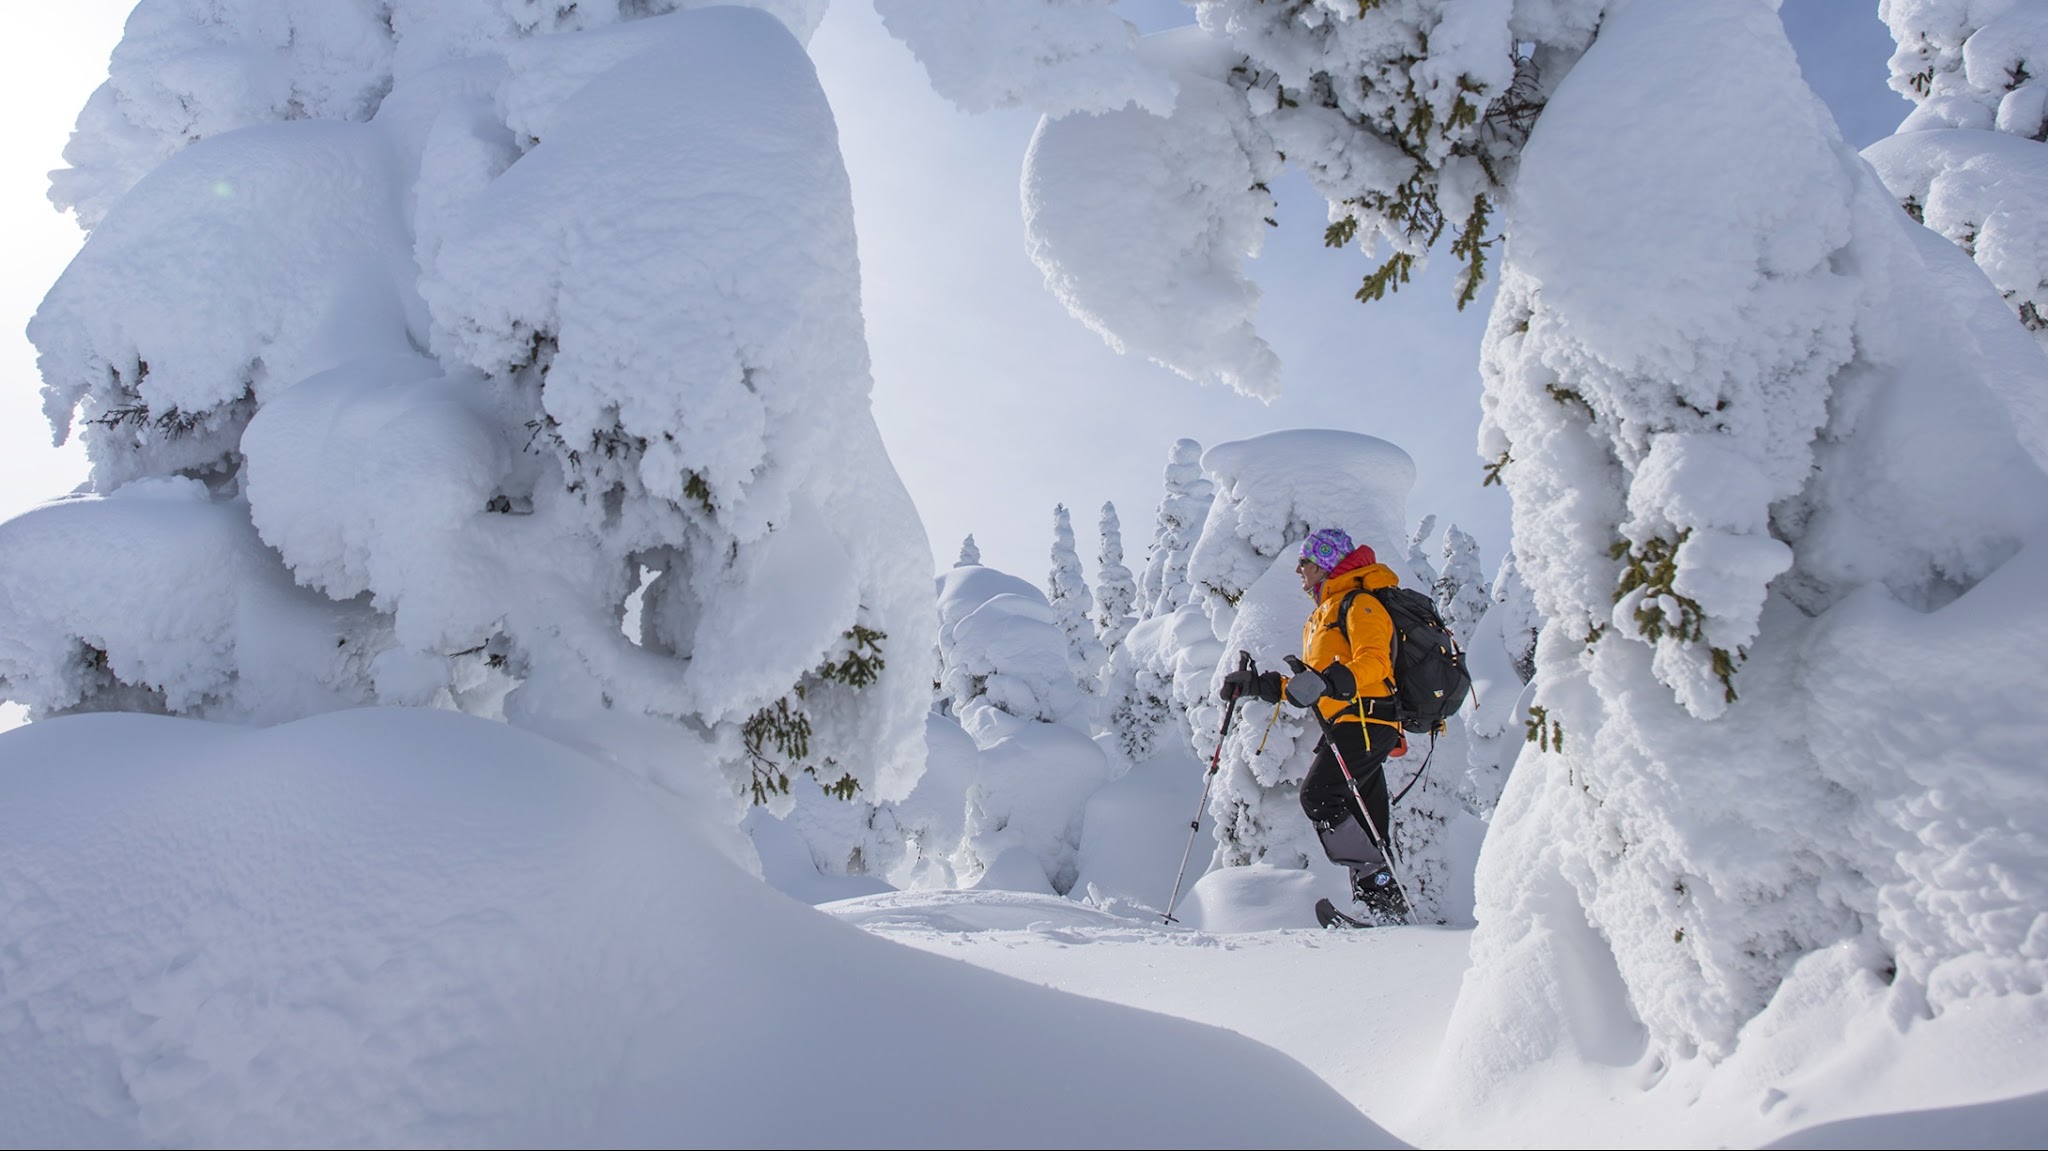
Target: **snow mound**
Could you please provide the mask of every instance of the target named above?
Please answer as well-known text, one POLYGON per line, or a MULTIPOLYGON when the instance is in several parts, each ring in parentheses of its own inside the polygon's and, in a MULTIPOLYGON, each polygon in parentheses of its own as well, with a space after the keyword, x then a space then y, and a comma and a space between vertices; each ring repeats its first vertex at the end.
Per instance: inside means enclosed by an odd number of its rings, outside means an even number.
POLYGON ((1319 869, 1285 868, 1258 863, 1245 866, 1220 868, 1202 877, 1189 893, 1181 918, 1191 926, 1209 932, 1244 932, 1317 927, 1313 909, 1318 898, 1328 896, 1344 902, 1343 884, 1319 869))
POLYGON ((727 863, 692 826, 701 808, 524 731, 442 711, 352 710, 259 731, 139 715, 70 716, 0 734, 0 1141, 16 1144, 137 1146, 177 1144, 1208 1145, 1392 1145, 1384 1133, 1292 1060, 1238 1036, 1179 1020, 1061 995, 886 944, 781 897, 727 863), (905 1083, 946 1105, 904 1107, 905 1083), (791 1106, 791 1076, 801 1068, 803 1106, 791 1106))

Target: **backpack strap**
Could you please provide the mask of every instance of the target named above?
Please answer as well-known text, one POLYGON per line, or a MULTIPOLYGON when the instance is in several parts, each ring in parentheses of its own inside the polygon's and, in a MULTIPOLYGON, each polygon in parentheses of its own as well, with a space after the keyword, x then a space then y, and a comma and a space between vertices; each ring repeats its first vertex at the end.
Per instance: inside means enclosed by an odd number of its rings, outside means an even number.
MULTIPOLYGON (((1355 588, 1345 594, 1340 603, 1335 622, 1329 626, 1338 630, 1348 645, 1350 641, 1348 629, 1348 615, 1356 599, 1361 595, 1372 594, 1376 600, 1382 599, 1375 593, 1369 593, 1365 588, 1355 588)), ((1389 658, 1390 668, 1398 657, 1401 640, 1400 628, 1397 624, 1390 629, 1392 637, 1389 658)), ((1397 686, 1389 679, 1385 685, 1391 690, 1397 686)), ((1389 610, 1390 623, 1393 615, 1389 610)))
POLYGON ((1338 611, 1335 618, 1335 622, 1328 626, 1337 629, 1348 644, 1349 638, 1347 616, 1358 595, 1362 594, 1363 589, 1353 589, 1345 594, 1341 600, 1338 611))

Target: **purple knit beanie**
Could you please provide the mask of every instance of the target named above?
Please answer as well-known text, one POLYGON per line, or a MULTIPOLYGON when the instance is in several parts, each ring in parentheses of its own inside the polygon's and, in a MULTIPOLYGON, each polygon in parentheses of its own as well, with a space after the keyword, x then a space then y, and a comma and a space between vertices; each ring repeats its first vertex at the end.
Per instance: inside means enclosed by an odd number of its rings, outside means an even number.
POLYGON ((1326 528, 1315 531, 1303 541, 1300 551, 1301 558, 1311 560, 1326 574, 1336 567, 1342 560, 1354 550, 1354 545, 1346 532, 1338 528, 1326 528))

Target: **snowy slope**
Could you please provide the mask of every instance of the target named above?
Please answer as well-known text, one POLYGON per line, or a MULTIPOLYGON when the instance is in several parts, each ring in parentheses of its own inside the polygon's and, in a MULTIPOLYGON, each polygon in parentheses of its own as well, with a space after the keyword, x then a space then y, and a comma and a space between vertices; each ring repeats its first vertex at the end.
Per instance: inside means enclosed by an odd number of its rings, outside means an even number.
POLYGON ((1387 1136, 1286 1056, 1211 1028, 1058 995, 881 943, 775 894, 720 855, 693 806, 529 733, 448 713, 359 709, 260 731, 136 715, 91 715, 35 724, 0 735, 0 1145, 617 1145, 1392 1145, 1387 1136))
MULTIPOLYGON (((1429 927, 1334 933, 1313 930, 1199 931, 1113 917, 1065 901, 1012 893, 902 893, 841 901, 823 909, 886 938, 1054 988, 1227 1027, 1292 1055, 1398 1136, 1421 1146, 1562 1147, 2039 1147, 2048 1131, 2048 1069, 2039 1066, 2039 1038, 2048 1019, 2038 1000, 2009 999, 1968 1016, 1916 1021, 1902 1034, 1887 1027, 1835 1028, 1819 999, 1791 1006, 1769 1025, 1772 1055, 1731 1060, 1717 1074, 1702 1076, 1622 1059, 1554 1057, 1514 1090, 1478 1094, 1446 1092, 1443 1043, 1452 1003, 1466 977, 1469 931, 1429 927)), ((1604 1021, 1590 1009, 1571 1021, 1586 1040, 1596 1039, 1604 1021)))

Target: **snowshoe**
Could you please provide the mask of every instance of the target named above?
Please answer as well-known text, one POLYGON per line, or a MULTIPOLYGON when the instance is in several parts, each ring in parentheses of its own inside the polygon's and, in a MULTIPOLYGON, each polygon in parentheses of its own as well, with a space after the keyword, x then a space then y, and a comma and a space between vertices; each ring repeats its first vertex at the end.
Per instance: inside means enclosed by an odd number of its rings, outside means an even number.
POLYGON ((1355 903, 1364 908, 1378 925, 1409 924, 1411 917, 1410 910, 1397 883, 1388 869, 1382 868, 1369 875, 1360 875, 1354 870, 1353 889, 1355 903))
POLYGON ((1318 901, 1315 908, 1316 917, 1320 926, 1326 929, 1365 929, 1374 925, 1352 917, 1337 910, 1331 900, 1325 898, 1318 901))

